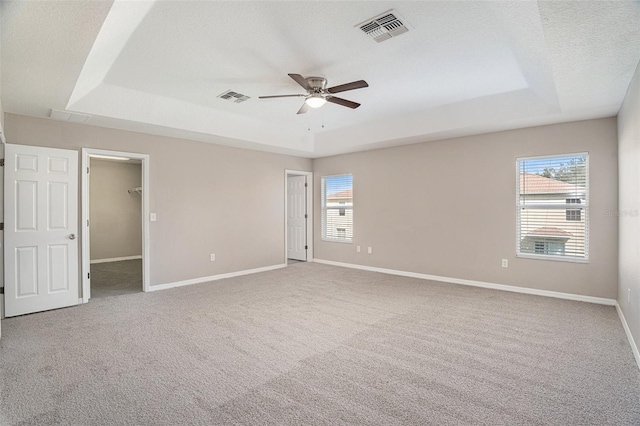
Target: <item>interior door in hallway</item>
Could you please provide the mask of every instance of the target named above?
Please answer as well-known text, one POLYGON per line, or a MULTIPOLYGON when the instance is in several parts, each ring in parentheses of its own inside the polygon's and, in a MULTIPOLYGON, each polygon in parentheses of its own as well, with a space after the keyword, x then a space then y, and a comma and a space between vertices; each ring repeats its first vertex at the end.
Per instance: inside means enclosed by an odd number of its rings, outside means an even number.
POLYGON ((78 168, 78 155, 77 151, 7 144, 5 150, 5 247, 4 251, 5 271, 5 316, 13 316, 74 305, 79 302, 78 281, 78 168))
POLYGON ((307 261, 307 243, 306 238, 307 234, 306 225, 307 227, 306 196, 306 176, 299 176, 289 175, 287 178, 287 257, 291 259, 307 261))

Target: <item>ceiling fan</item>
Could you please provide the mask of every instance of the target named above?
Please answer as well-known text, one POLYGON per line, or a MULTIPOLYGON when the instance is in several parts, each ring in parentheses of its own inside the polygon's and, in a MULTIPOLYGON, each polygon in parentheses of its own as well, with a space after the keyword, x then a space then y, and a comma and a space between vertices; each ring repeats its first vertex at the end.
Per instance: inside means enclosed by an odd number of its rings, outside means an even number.
POLYGON ((305 94, 279 95, 265 96, 259 96, 259 99, 279 98, 288 97, 305 97, 305 102, 296 114, 304 114, 311 108, 319 108, 327 102, 333 103, 354 109, 360 106, 361 104, 334 96, 333 94, 356 89, 368 87, 368 84, 363 80, 356 81, 328 88, 326 88, 327 80, 321 77, 309 77, 305 78, 298 74, 287 74, 308 92, 305 94))

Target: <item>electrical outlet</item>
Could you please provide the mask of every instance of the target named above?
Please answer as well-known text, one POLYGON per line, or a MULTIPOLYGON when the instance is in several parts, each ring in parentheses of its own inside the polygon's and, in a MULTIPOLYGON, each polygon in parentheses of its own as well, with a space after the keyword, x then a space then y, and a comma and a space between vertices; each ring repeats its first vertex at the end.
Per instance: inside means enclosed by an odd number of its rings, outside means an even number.
POLYGON ((368 254, 372 254, 372 247, 368 247, 368 254))
POLYGON ((356 250, 359 254, 361 251, 361 246, 359 245, 356 246, 356 250))
POLYGON ((150 221, 155 222, 157 220, 156 213, 150 213, 150 221))
POLYGON ((216 260, 215 257, 215 253, 211 253, 210 256, 210 261, 212 262, 216 260))
POLYGON ((504 268, 508 268, 508 259, 502 259, 502 267, 504 268))
POLYGON ((628 287, 628 293, 627 302, 629 305, 630 301, 631 293, 631 289, 629 288, 628 287))

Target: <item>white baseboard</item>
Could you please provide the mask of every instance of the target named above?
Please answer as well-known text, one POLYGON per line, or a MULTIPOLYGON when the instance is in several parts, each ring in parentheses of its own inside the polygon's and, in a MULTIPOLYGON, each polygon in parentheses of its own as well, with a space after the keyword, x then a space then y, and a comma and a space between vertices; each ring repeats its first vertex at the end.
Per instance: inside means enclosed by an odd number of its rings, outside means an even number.
POLYGON ((140 259, 142 259, 142 255, 136 255, 134 256, 119 257, 113 258, 99 259, 95 259, 90 261, 90 264, 95 264, 122 261, 140 259))
POLYGON ((629 342, 635 359, 639 369, 640 369, 640 353, 637 345, 636 344, 623 312, 618 303, 616 301, 616 309, 623 326, 625 332, 629 342))
POLYGON ((566 293, 521 287, 462 279, 424 274, 397 270, 345 263, 326 260, 315 258, 313 262, 337 266, 383 273, 395 275, 437 281, 450 283, 512 292, 542 296, 586 302, 611 306, 615 306, 617 302, 613 299, 566 293))
POLYGON ((274 270, 287 267, 287 264, 278 264, 269 266, 246 270, 210 276, 163 284, 150 286, 148 291, 153 291, 162 290, 195 284, 204 283, 217 280, 252 274, 274 270))

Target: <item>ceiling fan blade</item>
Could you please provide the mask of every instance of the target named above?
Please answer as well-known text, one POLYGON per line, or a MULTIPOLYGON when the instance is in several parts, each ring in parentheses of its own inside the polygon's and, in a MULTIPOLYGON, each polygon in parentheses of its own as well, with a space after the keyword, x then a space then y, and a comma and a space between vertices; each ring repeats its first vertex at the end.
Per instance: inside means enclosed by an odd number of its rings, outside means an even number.
POLYGON ((303 97, 307 95, 301 94, 294 94, 292 95, 277 95, 263 96, 259 96, 259 99, 280 98, 289 97, 303 97))
POLYGON ((368 83, 367 82, 363 80, 358 80, 360 81, 356 81, 336 86, 326 89, 328 93, 337 93, 356 89, 368 87, 368 83))
POLYGON ((295 81, 306 90, 310 92, 311 88, 308 83, 304 77, 298 74, 287 74, 295 81))
POLYGON ((337 104, 354 109, 359 107, 361 104, 341 98, 338 97, 328 96, 327 95, 326 100, 329 102, 337 104))
POLYGON ((297 114, 303 114, 307 112, 308 112, 309 108, 310 108, 308 104, 306 102, 304 103, 303 103, 302 107, 298 110, 297 114))

